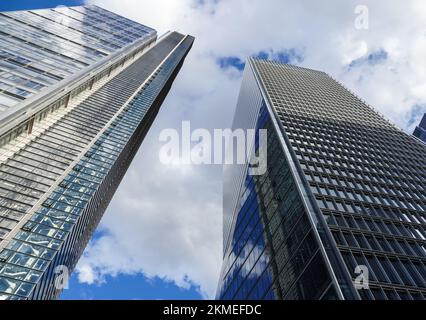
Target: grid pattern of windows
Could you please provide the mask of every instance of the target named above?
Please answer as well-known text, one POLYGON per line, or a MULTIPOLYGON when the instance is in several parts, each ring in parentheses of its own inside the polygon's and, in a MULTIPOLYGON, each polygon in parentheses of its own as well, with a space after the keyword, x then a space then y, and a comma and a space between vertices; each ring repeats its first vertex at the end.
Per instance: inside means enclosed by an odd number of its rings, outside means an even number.
POLYGON ((281 146, 267 112, 265 106, 261 110, 262 115, 260 121, 266 122, 264 128, 268 130, 268 169, 266 173, 260 176, 253 176, 247 175, 245 185, 241 197, 241 205, 237 212, 237 220, 232 236, 232 247, 225 257, 223 282, 221 284, 219 299, 314 299, 325 298, 333 291, 331 281, 312 230, 288 165, 285 159, 281 146))
MULTIPOLYGON (((12 187, 21 185, 35 193, 19 192, 15 189, 6 189, 3 205, 7 211, 2 211, 1 218, 16 224, 30 210, 37 210, 20 228, 5 248, 0 253, 0 297, 4 299, 20 299, 24 298, 43 299, 57 298, 61 290, 55 286, 56 267, 65 265, 69 270, 73 269, 97 225, 113 194, 153 120, 160 105, 194 39, 177 33, 171 33, 133 64, 56 122, 43 133, 0 167, 0 174, 12 187), (144 80, 148 80, 126 107, 125 102, 137 92, 144 80), (47 190, 47 195, 39 206, 33 206, 47 190), (175 48, 176 48, 163 64, 156 70, 162 61, 175 48)), ((4 223, 5 234, 15 226, 4 223)))
POLYGON ((62 80, 67 79, 90 66, 123 48, 156 34, 154 30, 98 7, 90 5, 78 7, 63 7, 51 9, 28 11, 0 12, 0 113, 17 104, 21 101, 62 80))
POLYGON ((350 276, 355 279, 355 266, 366 265, 370 276, 370 289, 357 290, 362 299, 426 299, 426 146, 395 127, 362 101, 325 73, 269 61, 253 60, 265 91, 280 123, 282 133, 297 165, 315 209, 320 212, 334 239, 336 248, 340 254, 350 276))
MULTIPOLYGON (((267 151, 267 169, 265 174, 252 176, 248 172, 248 166, 243 166, 244 178, 240 188, 238 174, 242 170, 241 165, 233 165, 225 170, 225 180, 229 179, 234 180, 224 185, 224 193, 229 195, 237 193, 237 203, 231 214, 224 212, 230 217, 224 226, 230 234, 226 234, 224 260, 217 295, 218 299, 327 299, 336 298, 336 291, 325 263, 324 254, 314 233, 315 229, 309 219, 278 135, 266 105, 261 96, 252 70, 246 66, 233 126, 234 130, 241 125, 254 128, 267 130, 267 149, 259 144, 259 136, 255 136, 253 154, 267 151), (257 117, 250 116, 257 111, 257 117)), ((224 200, 224 211, 234 207, 233 202, 234 196, 226 196, 224 200)))
MULTIPOLYGON (((227 252, 231 243, 232 234, 231 233, 237 217, 235 213, 236 207, 241 205, 240 192, 241 187, 246 179, 247 166, 243 164, 225 164, 223 168, 223 215, 223 255, 227 252)), ((259 114, 263 101, 260 90, 258 89, 254 75, 249 69, 245 69, 236 109, 236 115, 233 120, 232 128, 245 129, 254 128, 258 122, 259 114)), ((233 159, 237 158, 236 149, 232 145, 232 149, 226 152, 232 152, 233 159)))
MULTIPOLYGON (((96 72, 90 77, 85 77, 85 81, 78 82, 74 85, 70 85, 69 89, 53 95, 54 99, 52 103, 40 108, 31 104, 29 106, 32 110, 36 108, 38 110, 33 114, 29 114, 26 118, 22 119, 18 125, 2 127, 0 125, 0 148, 21 139, 27 139, 29 135, 39 130, 39 128, 44 126, 45 121, 49 120, 51 113, 59 114, 64 113, 67 108, 71 105, 75 105, 77 100, 80 100, 89 95, 93 89, 101 87, 104 83, 126 68, 144 53, 148 47, 151 47, 155 41, 155 37, 146 40, 125 54, 110 61, 96 72)), ((3 161, 3 155, 0 154, 0 161, 3 161)))
MULTIPOLYGON (((236 210, 236 220, 228 250, 225 252, 225 256, 220 286, 218 294, 218 298, 227 300, 232 299, 274 299, 275 294, 271 288, 272 284, 271 264, 269 253, 266 249, 266 243, 264 222, 262 218, 262 212, 257 197, 257 193, 254 177, 246 174, 244 186, 239 200, 239 204, 236 210)), ((262 115, 258 121, 259 127, 263 127, 264 123, 267 119, 267 113, 264 107, 261 111, 262 115)))

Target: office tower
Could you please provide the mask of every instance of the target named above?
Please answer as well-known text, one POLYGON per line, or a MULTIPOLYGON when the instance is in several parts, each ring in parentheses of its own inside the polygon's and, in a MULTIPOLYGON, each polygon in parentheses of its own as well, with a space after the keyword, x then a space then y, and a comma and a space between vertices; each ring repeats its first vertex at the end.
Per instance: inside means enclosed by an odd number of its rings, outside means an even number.
POLYGON ((233 125, 234 129, 247 128, 267 129, 267 143, 260 143, 258 138, 253 141, 252 153, 267 155, 267 172, 262 175, 249 175, 248 165, 227 165, 224 172, 224 261, 217 295, 218 299, 426 299, 426 148, 424 144, 392 125, 366 104, 325 73, 270 61, 250 59, 246 65, 233 125))
POLYGON ((426 143, 426 113, 425 113, 420 123, 415 129, 413 133, 414 137, 415 136, 426 143))
POLYGON ((65 285, 67 272, 72 271, 155 117, 193 42, 193 38, 174 32, 169 32, 157 40, 156 31, 95 6, 83 6, 43 10, 0 13, 0 42, 1 46, 0 81, 0 299, 56 299, 65 285))

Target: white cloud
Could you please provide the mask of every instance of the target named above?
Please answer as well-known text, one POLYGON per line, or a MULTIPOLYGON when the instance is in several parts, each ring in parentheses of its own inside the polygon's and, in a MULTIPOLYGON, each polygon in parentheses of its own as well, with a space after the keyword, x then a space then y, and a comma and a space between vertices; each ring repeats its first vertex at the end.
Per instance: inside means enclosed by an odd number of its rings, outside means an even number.
POLYGON ((233 56, 244 58, 261 50, 276 51, 292 48, 302 49, 305 55, 304 66, 326 71, 372 105, 400 127, 411 132, 414 125, 409 119, 420 117, 412 112, 415 105, 426 105, 426 25, 426 13, 423 1, 363 1, 370 8, 369 30, 357 30, 354 26, 356 1, 329 0, 326 5, 317 1, 249 0, 204 1, 174 0, 143 1, 137 0, 91 0, 91 2, 157 29, 160 34, 170 29, 194 35, 197 39, 152 129, 148 135, 117 193, 102 222, 103 236, 91 243, 79 264, 80 281, 91 283, 108 274, 143 272, 148 277, 158 276, 175 282, 182 287, 188 287, 189 282, 200 286, 200 291, 212 298, 215 289, 221 264, 221 169, 217 167, 165 167, 158 162, 159 133, 162 128, 180 128, 181 120, 190 120, 192 128, 201 127, 210 129, 227 127, 231 123, 241 78, 235 70, 219 70, 216 61, 218 57, 233 56), (347 63, 383 48, 388 54, 387 59, 373 66, 366 64, 348 69, 347 63))
POLYGON ((91 284, 98 282, 99 284, 100 280, 99 275, 96 275, 94 269, 89 265, 91 264, 81 264, 79 267, 78 271, 78 275, 79 281, 84 283, 91 284))

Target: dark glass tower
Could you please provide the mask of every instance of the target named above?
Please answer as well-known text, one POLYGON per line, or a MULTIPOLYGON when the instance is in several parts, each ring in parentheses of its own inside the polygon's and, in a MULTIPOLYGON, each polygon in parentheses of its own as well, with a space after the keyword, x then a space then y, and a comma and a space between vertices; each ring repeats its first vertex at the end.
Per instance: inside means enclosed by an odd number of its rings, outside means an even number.
POLYGON ((325 73, 270 61, 250 59, 246 65, 233 125, 234 129, 267 129, 267 143, 261 144, 256 138, 253 144, 252 153, 267 155, 267 172, 262 175, 249 175, 248 165, 227 165, 224 172, 224 261, 217 295, 218 299, 426 299, 426 145, 395 127, 362 101, 325 73))
POLYGON ((420 123, 415 129, 413 133, 413 135, 420 139, 426 143, 426 114, 424 114, 422 119, 420 123))
POLYGON ((194 38, 171 31, 158 39, 154 30, 95 6, 84 6, 43 10, 0 13, 0 293, 0 299, 56 299, 64 287, 67 273, 73 270, 156 115, 193 42, 194 38))

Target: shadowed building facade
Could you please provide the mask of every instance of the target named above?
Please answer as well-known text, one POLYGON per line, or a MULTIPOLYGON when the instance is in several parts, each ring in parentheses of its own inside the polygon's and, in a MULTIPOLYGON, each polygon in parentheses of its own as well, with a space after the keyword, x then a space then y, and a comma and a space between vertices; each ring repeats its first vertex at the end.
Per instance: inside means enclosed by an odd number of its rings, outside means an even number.
POLYGON ((224 171, 224 260, 217 293, 217 299, 426 299, 426 149, 425 145, 397 128, 357 97, 325 73, 271 61, 248 59, 245 69, 232 129, 243 128, 267 129, 267 143, 262 145, 257 137, 253 142, 252 155, 267 154, 267 172, 262 175, 249 175, 249 165, 226 165, 224 171))
POLYGON ((170 31, 157 40, 157 31, 95 6, 82 6, 30 11, 0 12, 0 293, 0 299, 53 299, 58 297, 64 286, 67 274, 73 270, 156 115, 194 41, 193 37, 170 31))
POLYGON ((421 140, 426 143, 426 114, 424 114, 422 119, 420 123, 415 129, 413 133, 413 135, 420 139, 421 140))

